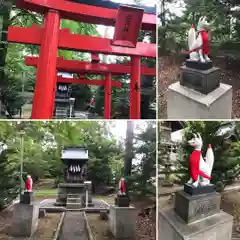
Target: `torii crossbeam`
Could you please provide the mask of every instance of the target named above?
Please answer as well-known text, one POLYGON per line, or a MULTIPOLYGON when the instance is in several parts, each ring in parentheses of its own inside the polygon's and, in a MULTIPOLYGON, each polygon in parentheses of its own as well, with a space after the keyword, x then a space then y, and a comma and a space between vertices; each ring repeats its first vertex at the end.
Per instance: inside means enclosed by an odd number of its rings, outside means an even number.
MULTIPOLYGON (((109 72, 113 75, 121 75, 130 74, 131 72, 131 65, 129 64, 112 64, 96 63, 86 62, 74 60, 66 60, 62 57, 58 57, 57 60, 57 65, 56 67, 59 72, 66 72, 70 73, 83 74, 104 75, 109 72)), ((141 67, 141 75, 151 76, 155 76, 156 74, 156 69, 154 68, 149 68, 143 65, 141 67)), ((29 57, 25 57, 25 64, 28 66, 32 66, 37 67, 39 62, 39 57, 33 57, 27 56, 29 57)))

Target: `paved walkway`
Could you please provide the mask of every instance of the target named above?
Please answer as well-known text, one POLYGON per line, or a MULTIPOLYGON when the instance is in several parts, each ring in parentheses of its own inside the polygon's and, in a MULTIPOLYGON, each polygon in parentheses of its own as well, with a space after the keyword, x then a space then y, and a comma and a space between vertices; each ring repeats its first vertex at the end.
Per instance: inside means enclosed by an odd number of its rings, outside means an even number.
MULTIPOLYGON (((35 201, 35 203, 40 204, 41 209, 42 208, 49 207, 53 207, 56 201, 56 199, 44 199, 46 200, 39 201, 35 201)), ((106 203, 99 199, 97 199, 93 198, 92 201, 94 205, 95 206, 89 206, 89 208, 106 208, 109 206, 106 203)))
POLYGON ((87 231, 85 227, 85 223, 84 219, 83 212, 66 212, 66 213, 63 224, 60 234, 59 240, 88 240, 88 238, 87 231))

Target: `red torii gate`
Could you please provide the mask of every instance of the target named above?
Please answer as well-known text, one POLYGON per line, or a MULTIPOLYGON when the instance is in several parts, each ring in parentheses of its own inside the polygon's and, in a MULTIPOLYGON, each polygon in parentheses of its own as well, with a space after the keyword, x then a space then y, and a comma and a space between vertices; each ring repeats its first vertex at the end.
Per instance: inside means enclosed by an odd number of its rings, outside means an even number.
MULTIPOLYGON (((132 8, 120 7, 119 11, 113 9, 109 9, 71 2, 64 0, 17 0, 17 7, 45 14, 44 15, 44 28, 33 26, 31 28, 9 27, 8 34, 8 41, 12 42, 29 44, 40 45, 40 55, 37 69, 36 84, 33 102, 32 119, 48 119, 52 118, 54 99, 55 95, 56 81, 57 52, 58 48, 68 50, 96 53, 131 56, 131 72, 130 95, 130 119, 140 119, 140 57, 156 58, 156 44, 137 43, 137 39, 140 27, 144 30, 156 30, 156 16, 152 14, 143 14, 142 10, 132 8), (76 34, 72 34, 66 29, 60 29, 60 17, 89 23, 102 24, 109 26, 113 26, 116 22, 114 40, 96 37, 84 36, 76 34)), ((105 91, 107 95, 111 94, 111 72, 106 75, 105 91)), ((109 103, 104 107, 109 108, 109 103)))
MULTIPOLYGON (((92 54, 92 62, 86 62, 74 60, 66 60, 62 57, 57 57, 57 63, 56 67, 57 71, 62 72, 75 73, 79 74, 80 79, 74 78, 65 78, 58 76, 57 78, 57 82, 68 83, 80 84, 99 85, 107 87, 108 81, 94 80, 88 80, 84 79, 84 74, 89 74, 104 75, 108 74, 115 75, 120 75, 127 74, 131 73, 131 65, 127 64, 107 64, 99 63, 100 60, 98 54, 92 54)), ((104 103, 105 101, 104 116, 105 119, 110 119, 111 115, 111 95, 105 90, 104 103)), ((25 57, 25 65, 37 67, 39 61, 39 57, 25 57)), ((148 68, 142 65, 141 70, 142 75, 147 75, 154 76, 156 72, 156 68, 148 68)), ((109 86, 109 90, 111 94, 111 87, 121 87, 121 82, 111 81, 111 85, 109 86)))
MULTIPOLYGON (((129 64, 109 64, 99 63, 99 61, 95 60, 94 59, 92 54, 92 62, 87 62, 76 60, 66 60, 62 57, 58 57, 57 59, 56 68, 59 72, 66 72, 80 74, 106 75, 105 74, 109 72, 110 72, 114 75, 118 75, 131 74, 131 65, 129 64)), ((144 65, 141 65, 141 74, 144 75, 151 76, 155 76, 156 74, 156 68, 149 68, 144 65)), ((28 66, 32 66, 37 67, 39 62, 39 57, 36 57, 28 56, 26 57, 25 58, 25 64, 28 66)))

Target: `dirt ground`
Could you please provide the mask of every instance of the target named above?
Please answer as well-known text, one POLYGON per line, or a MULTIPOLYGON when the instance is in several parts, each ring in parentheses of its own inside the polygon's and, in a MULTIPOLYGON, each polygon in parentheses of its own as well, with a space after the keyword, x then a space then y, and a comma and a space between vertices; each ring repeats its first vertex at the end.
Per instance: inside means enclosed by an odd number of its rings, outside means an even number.
MULTIPOLYGON (((177 81, 179 81, 180 75, 180 63, 175 61, 174 61, 173 57, 163 57, 159 59, 159 69, 158 92, 158 108, 159 106, 158 115, 158 119, 167 119, 167 110, 166 93, 168 86, 177 81)), ((225 83, 231 85, 233 89, 233 102, 232 118, 240 118, 240 110, 239 106, 240 102, 240 71, 232 71, 225 69, 223 63, 219 61, 214 61, 214 66, 220 67, 221 71, 221 80, 220 78, 221 83, 225 83)))
POLYGON ((61 217, 61 213, 56 213, 52 214, 48 213, 45 217, 40 219, 39 222, 37 230, 32 238, 15 238, 11 237, 8 235, 11 223, 12 213, 11 209, 10 211, 0 213, 0 240, 47 240, 51 240, 56 230, 61 217))
POLYGON ((222 197, 221 208, 226 212, 230 214, 234 217, 234 221, 233 232, 232 236, 234 240, 236 239, 240 239, 240 192, 236 191, 234 191, 222 195, 222 197))
MULTIPOLYGON (((137 210, 137 218, 136 222, 137 228, 137 234, 136 239, 139 240, 155 240, 156 238, 156 221, 155 217, 157 212, 153 212, 149 214, 144 214, 144 213, 143 209, 147 208, 153 205, 154 203, 153 201, 149 200, 144 200, 136 202, 131 203, 137 210)), ((100 240, 114 240, 114 239, 111 235, 108 230, 108 222, 100 219, 100 215, 98 214, 87 214, 87 217, 93 234, 95 239, 100 240)))

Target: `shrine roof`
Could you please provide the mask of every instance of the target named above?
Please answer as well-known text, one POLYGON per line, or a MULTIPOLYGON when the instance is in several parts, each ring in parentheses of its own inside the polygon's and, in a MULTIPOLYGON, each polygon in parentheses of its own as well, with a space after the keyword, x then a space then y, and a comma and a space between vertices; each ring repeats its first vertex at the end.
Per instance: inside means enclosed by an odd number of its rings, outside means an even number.
POLYGON ((63 148, 61 156, 61 158, 64 162, 73 161, 77 161, 81 162, 89 160, 88 159, 88 150, 86 148, 82 147, 78 146, 80 147, 67 147, 63 148))

